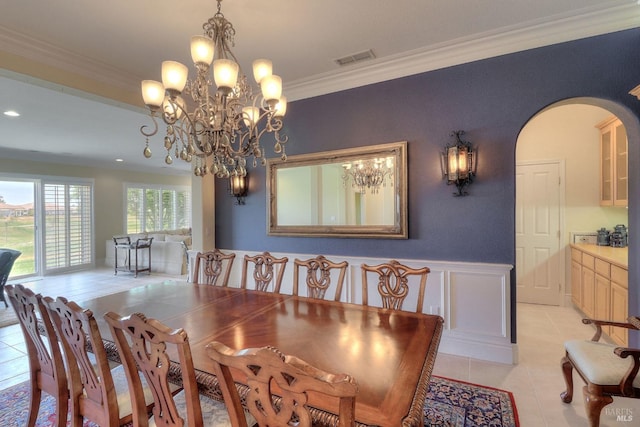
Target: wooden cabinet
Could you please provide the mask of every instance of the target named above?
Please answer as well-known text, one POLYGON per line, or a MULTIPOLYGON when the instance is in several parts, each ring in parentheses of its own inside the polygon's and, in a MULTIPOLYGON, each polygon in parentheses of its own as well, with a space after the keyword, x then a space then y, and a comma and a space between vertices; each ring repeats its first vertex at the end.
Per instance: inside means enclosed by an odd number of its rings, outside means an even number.
POLYGON ((605 206, 622 206, 624 207, 628 205, 628 144, 626 130, 624 126, 619 119, 613 117, 597 125, 600 130, 601 135, 600 140, 600 205, 605 206))
MULTIPOLYGON (((610 270, 611 264, 596 257, 595 262, 595 275, 594 298, 594 318, 599 319, 611 319, 611 289, 610 270)), ((610 336, 612 330, 608 326, 603 328, 603 332, 610 336)))
POLYGON ((578 307, 582 306, 582 302, 581 279, 582 271, 581 260, 582 254, 579 250, 572 248, 571 251, 572 256, 571 267, 571 284, 572 302, 578 307))
MULTIPOLYGON (((625 323, 628 316, 628 271, 620 265, 619 261, 613 262, 596 252, 618 251, 622 248, 599 247, 592 245, 596 249, 592 251, 571 246, 571 278, 572 302, 588 317, 604 320, 611 320, 625 323)), ((603 332, 609 336, 614 342, 620 345, 627 345, 627 331, 621 328, 614 328, 604 327, 603 332)), ((623 252, 614 252, 618 255, 623 252)))
POLYGON ((582 303, 581 310, 589 317, 594 317, 595 313, 595 282, 594 261, 593 257, 583 252, 582 257, 582 265, 581 288, 582 303))
MULTIPOLYGON (((612 264, 611 269, 611 300, 612 320, 619 322, 626 322, 628 315, 628 271, 612 264)), ((626 329, 618 328, 612 328, 611 336, 614 341, 621 345, 627 345, 628 339, 628 332, 626 329)))

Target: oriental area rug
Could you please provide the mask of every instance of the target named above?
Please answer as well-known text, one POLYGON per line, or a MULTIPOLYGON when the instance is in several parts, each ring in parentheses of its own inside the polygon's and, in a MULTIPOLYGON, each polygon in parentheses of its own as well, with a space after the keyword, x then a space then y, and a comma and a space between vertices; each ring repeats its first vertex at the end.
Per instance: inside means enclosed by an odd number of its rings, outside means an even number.
MULTIPOLYGON (((439 377, 433 377, 430 386, 424 410, 424 427, 519 427, 517 412, 512 394, 506 391, 439 377)), ((0 391, 0 427, 24 427, 28 418, 28 406, 30 390, 27 382, 0 391)), ((51 427, 56 425, 55 400, 44 392, 36 427, 51 427)), ((85 421, 84 427, 97 427, 93 423, 85 421)))

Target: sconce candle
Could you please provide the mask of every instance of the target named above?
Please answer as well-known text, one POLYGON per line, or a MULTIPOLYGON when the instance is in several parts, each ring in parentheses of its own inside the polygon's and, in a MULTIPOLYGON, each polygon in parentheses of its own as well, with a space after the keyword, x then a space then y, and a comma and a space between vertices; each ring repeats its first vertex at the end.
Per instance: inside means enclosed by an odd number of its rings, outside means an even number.
POLYGON ((231 196, 236 198, 236 204, 240 205, 244 205, 245 203, 244 199, 247 194, 248 190, 247 179, 247 175, 232 175, 229 179, 229 193, 231 196))
POLYGON ((458 192, 453 194, 456 196, 464 196, 468 194, 465 188, 471 184, 475 175, 475 153, 470 142, 461 140, 461 136, 465 131, 455 131, 450 135, 456 138, 455 142, 446 146, 444 151, 441 155, 441 164, 443 176, 447 181, 447 185, 455 184, 458 192))

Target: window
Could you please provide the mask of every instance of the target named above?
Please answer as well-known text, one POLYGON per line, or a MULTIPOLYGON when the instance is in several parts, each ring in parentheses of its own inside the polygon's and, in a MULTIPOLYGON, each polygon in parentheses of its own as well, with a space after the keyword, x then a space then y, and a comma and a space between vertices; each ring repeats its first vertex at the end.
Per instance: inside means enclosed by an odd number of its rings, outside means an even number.
POLYGON ((156 187, 131 184, 126 186, 126 233, 134 233, 187 228, 191 227, 191 190, 186 187, 156 187))
POLYGON ((92 250, 93 246, 92 237, 92 186, 88 184, 64 183, 53 183, 45 182, 43 186, 44 202, 44 266, 46 271, 82 266, 91 264, 93 255, 92 250))

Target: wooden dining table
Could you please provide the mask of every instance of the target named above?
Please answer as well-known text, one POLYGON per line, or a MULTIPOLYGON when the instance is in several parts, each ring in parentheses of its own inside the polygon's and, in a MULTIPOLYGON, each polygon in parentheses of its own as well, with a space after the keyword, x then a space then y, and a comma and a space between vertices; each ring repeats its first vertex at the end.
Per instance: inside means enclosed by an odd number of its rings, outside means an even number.
MULTIPOLYGON (((272 345, 285 353, 294 355, 327 372, 351 374, 358 383, 355 414, 358 426, 423 426, 423 409, 443 327, 443 319, 439 316, 402 311, 392 311, 375 307, 234 288, 172 281, 165 281, 82 302, 81 306, 93 310, 109 354, 117 359, 117 353, 108 327, 102 316, 110 310, 123 315, 139 312, 161 321, 172 328, 184 328, 188 335, 200 391, 215 398, 221 397, 213 371, 213 363, 207 355, 205 347, 210 341, 218 341, 236 349, 272 345)), ((318 420, 322 425, 336 419, 337 407, 328 402, 320 403, 310 401, 318 420)))

